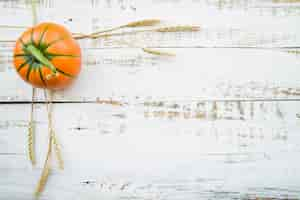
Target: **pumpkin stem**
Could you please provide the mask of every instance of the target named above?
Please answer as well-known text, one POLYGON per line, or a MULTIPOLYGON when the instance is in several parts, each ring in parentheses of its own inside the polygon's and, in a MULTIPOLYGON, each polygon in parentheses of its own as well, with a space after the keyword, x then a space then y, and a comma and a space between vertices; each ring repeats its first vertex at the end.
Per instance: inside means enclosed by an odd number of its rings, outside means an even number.
POLYGON ((26 46, 26 50, 36 59, 42 64, 49 68, 52 71, 53 75, 56 75, 57 73, 56 67, 47 59, 49 58, 46 58, 40 50, 33 45, 32 44, 28 44, 30 45, 26 46))

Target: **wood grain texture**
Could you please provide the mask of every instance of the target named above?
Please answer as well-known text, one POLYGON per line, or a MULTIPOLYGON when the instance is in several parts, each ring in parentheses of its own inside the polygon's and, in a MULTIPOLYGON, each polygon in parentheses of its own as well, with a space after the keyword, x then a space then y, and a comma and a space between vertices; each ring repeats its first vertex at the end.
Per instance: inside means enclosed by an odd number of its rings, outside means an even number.
MULTIPOLYGON (((153 112, 157 109, 142 105, 134 107, 92 104, 78 104, 75 108, 74 104, 55 105, 55 127, 63 147, 62 151, 66 163, 64 172, 54 171, 44 197, 46 199, 71 198, 78 191, 83 196, 95 199, 100 197, 124 199, 187 199, 204 199, 208 198, 223 199, 267 197, 282 198, 296 198, 300 190, 298 173, 299 163, 295 158, 299 153, 299 119, 297 115, 300 110, 299 102, 283 102, 241 103, 240 109, 245 110, 242 118, 238 108, 228 109, 228 105, 222 103, 202 103, 207 105, 206 112, 209 117, 197 118, 189 118, 182 115, 176 116, 145 116, 143 112, 153 112), (225 117, 237 115, 235 119, 225 117), (214 104, 219 108, 214 110, 214 104)), ((1 112, 7 112, 6 116, 1 117, 0 142, 5 145, 0 146, 1 173, 6 174, 5 178, 1 180, 0 189, 2 198, 23 199, 30 199, 32 185, 39 176, 38 170, 32 170, 24 152, 25 136, 25 127, 28 113, 29 105, 7 105, 1 107, 1 112)), ((46 151, 47 142, 45 132, 47 126, 44 106, 40 105, 36 111, 39 118, 37 125, 37 136, 38 146, 36 151, 40 153, 37 158, 38 168, 42 167, 42 156, 46 151)), ((168 112, 181 112, 181 108, 160 108, 168 112)))
MULTIPOLYGON (((241 99, 299 99, 300 92, 298 75, 300 60, 298 55, 279 50, 236 49, 219 48, 201 49, 197 48, 187 49, 168 49, 178 55, 174 58, 166 58, 149 55, 138 49, 85 50, 84 55, 82 72, 73 86, 65 91, 55 92, 56 101, 75 101, 79 102, 86 101, 98 102, 105 101, 115 101, 121 103, 133 104, 151 101, 172 101, 222 99, 228 100, 241 99)), ((1 91, 0 98, 2 102, 17 101, 31 101, 31 89, 29 85, 20 80, 13 68, 8 65, 11 61, 8 55, 2 54, 4 63, 0 65, 3 80, 9 84, 0 85, 1 91)), ((43 91, 39 90, 37 99, 43 100, 43 91)))
MULTIPOLYGON (((141 19, 152 18, 159 18, 165 21, 162 25, 179 24, 192 24, 201 26, 201 31, 196 33, 175 33, 171 34, 157 33, 132 34, 118 38, 120 40, 130 41, 139 46, 170 47, 266 47, 299 47, 300 42, 299 35, 300 30, 298 24, 300 14, 299 3, 244 0, 230 1, 219 0, 217 1, 196 1, 192 0, 182 1, 140 1, 136 0, 120 1, 116 0, 112 1, 93 1, 89 2, 83 1, 58 1, 51 0, 47 1, 41 1, 39 19, 41 21, 54 21, 65 25, 75 32, 90 32, 122 24, 141 19), (85 10, 85 15, 78 15, 83 9, 85 10), (68 7, 68 13, 64 10, 68 7), (218 5, 223 4, 223 8, 218 5)), ((14 1, 15 4, 8 5, 4 2, 1 10, 6 16, 0 20, 1 24, 5 24, 16 14, 22 18, 22 23, 17 20, 10 23, 10 25, 31 25, 31 14, 27 6, 21 1, 14 1)), ((109 39, 95 41, 91 44, 90 42, 83 42, 84 48, 101 48, 127 46, 116 42, 109 39)), ((1 30, 2 39, 13 39, 18 36, 21 30, 10 29, 5 31, 1 30)))
MULTIPOLYGON (((40 199, 45 200, 78 199, 139 200, 257 199, 300 199, 299 155, 300 105, 300 84, 299 80, 300 54, 300 2, 296 0, 180 0, 86 0, 40 0, 38 6, 38 21, 53 21, 64 25, 74 32, 91 32, 141 19, 158 18, 165 20, 161 26, 183 24, 199 25, 202 31, 195 33, 153 33, 131 34, 121 37, 79 41, 83 51, 83 69, 75 84, 67 90, 55 92, 54 115, 55 127, 65 163, 65 171, 54 170, 50 175, 49 183, 40 199), (177 54, 175 58, 166 58, 147 54, 138 48, 129 47, 123 41, 129 42, 136 46, 160 49, 177 54)), ((20 80, 12 66, 12 52, 14 43, 2 40, 15 40, 24 29, 0 27, 0 199, 23 200, 33 200, 33 191, 40 175, 47 144, 47 120, 43 90, 37 90, 36 122, 37 168, 32 168, 26 156, 26 134, 30 111, 31 87, 20 80)), ((29 26, 32 22, 30 6, 26 0, 0 1, 0 25, 29 26)))

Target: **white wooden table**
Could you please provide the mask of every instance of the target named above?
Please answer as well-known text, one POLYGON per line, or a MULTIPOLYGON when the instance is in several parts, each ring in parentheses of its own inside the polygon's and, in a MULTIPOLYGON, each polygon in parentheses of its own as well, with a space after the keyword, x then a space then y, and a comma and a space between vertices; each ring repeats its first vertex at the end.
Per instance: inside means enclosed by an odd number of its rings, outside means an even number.
MULTIPOLYGON (((82 74, 71 89, 55 93, 54 115, 55 125, 65 162, 65 171, 54 170, 42 196, 42 200, 83 199, 96 200, 100 199, 115 200, 187 200, 210 199, 295 199, 300 198, 300 53, 300 0, 88 0, 41 0, 38 6, 38 20, 56 22, 64 25, 74 32, 90 32, 141 19, 154 18, 164 19, 167 25, 184 24, 200 25, 202 31, 195 33, 144 33, 94 41, 88 40, 80 42, 84 54, 82 74), (166 58, 147 54, 136 48, 130 48, 114 40, 133 42, 138 46, 150 47, 176 53, 176 57, 166 58)), ((33 168, 27 158, 26 140, 31 98, 31 87, 23 82, 13 69, 12 54, 14 43, 0 41, 0 200, 33 200, 33 192, 42 168, 47 145, 47 123, 45 103, 42 90, 38 90, 35 114, 36 120, 37 166, 33 168)), ((31 6, 24 0, 0 1, 0 25, 30 26, 32 22, 31 6)), ((16 39, 23 30, 0 28, 0 40, 16 39)))

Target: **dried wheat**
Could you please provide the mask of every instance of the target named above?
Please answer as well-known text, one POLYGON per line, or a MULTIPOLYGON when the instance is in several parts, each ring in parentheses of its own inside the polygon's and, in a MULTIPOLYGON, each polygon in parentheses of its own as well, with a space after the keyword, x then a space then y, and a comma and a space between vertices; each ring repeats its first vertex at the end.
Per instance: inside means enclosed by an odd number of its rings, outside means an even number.
POLYGON ((199 26, 173 26, 169 27, 166 27, 155 29, 156 32, 191 32, 198 31, 200 30, 199 26))
POLYGON ((146 48, 142 48, 143 51, 150 54, 162 56, 175 56, 175 54, 167 52, 160 51, 152 49, 146 48))
POLYGON ((132 28, 137 27, 152 26, 159 24, 162 21, 158 19, 147 19, 145 20, 141 20, 129 23, 125 25, 121 26, 122 27, 128 27, 132 28))

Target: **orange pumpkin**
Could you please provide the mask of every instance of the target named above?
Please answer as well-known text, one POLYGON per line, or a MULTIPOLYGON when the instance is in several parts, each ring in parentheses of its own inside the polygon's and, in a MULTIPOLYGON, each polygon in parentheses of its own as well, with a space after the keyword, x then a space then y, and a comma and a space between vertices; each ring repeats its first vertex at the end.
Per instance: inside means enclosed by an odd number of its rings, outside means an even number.
POLYGON ((60 25, 52 23, 41 23, 25 31, 17 41, 14 50, 14 65, 16 70, 21 77, 21 78, 35 87, 52 89, 53 90, 62 89, 70 85, 73 81, 75 77, 79 74, 81 66, 81 51, 79 46, 75 39, 73 39, 72 35, 67 29, 60 25))

